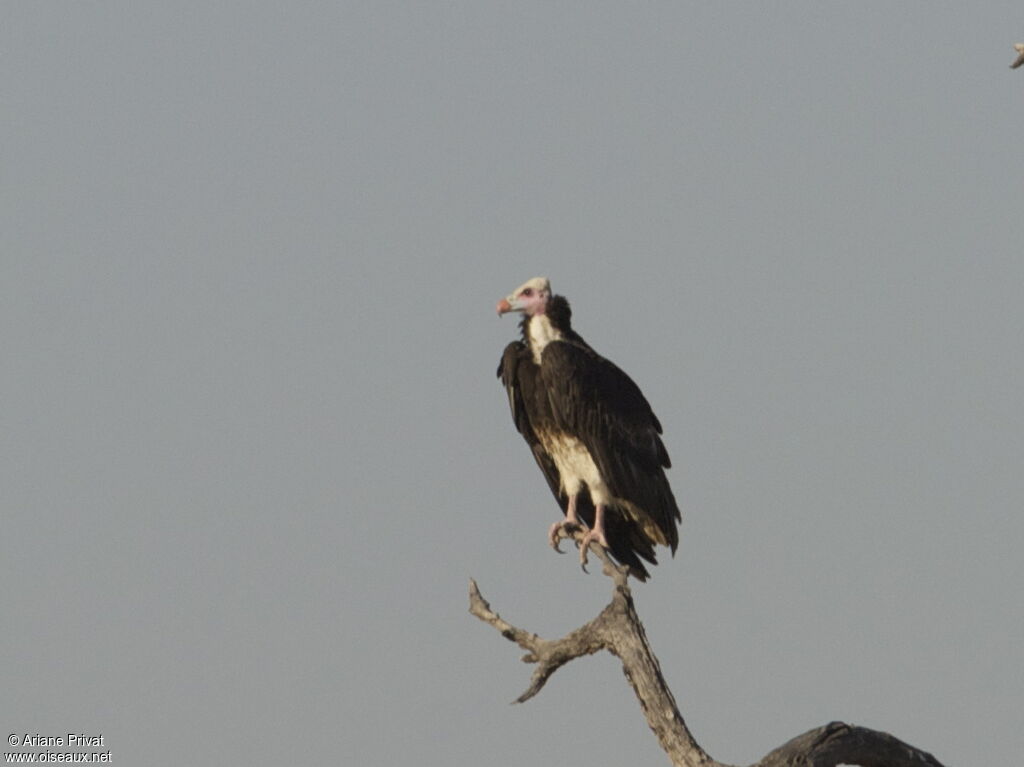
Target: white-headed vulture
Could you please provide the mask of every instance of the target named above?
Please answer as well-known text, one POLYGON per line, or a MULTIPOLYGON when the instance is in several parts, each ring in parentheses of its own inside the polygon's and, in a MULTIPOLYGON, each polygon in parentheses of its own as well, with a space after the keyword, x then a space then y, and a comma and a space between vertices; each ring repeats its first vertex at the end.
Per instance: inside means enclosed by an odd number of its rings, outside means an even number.
POLYGON ((662 427, 639 388, 621 369, 595 352, 572 328, 570 304, 563 296, 553 295, 548 279, 540 277, 527 281, 496 306, 499 315, 514 311, 521 313, 522 339, 506 346, 497 373, 506 389, 515 426, 524 438, 566 517, 550 527, 549 540, 556 549, 559 536, 575 525, 585 525, 587 531, 580 549, 583 562, 590 542, 600 543, 617 561, 628 566, 635 577, 645 581, 649 574, 641 559, 656 565, 655 544, 666 545, 675 553, 678 543, 677 523, 682 519, 664 471, 671 464, 661 437, 662 427))

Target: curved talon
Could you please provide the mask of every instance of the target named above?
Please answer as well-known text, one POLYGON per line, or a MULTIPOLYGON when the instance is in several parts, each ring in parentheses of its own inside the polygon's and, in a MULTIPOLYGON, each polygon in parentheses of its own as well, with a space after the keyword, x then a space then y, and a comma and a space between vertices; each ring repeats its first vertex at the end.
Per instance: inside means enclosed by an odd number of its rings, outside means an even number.
POLYGON ((559 554, 567 553, 561 550, 559 546, 560 541, 564 538, 572 538, 572 534, 581 528, 577 523, 566 520, 554 523, 549 529, 548 537, 550 546, 559 554))
POLYGON ((581 567, 584 572, 589 572, 585 569, 588 562, 587 552, 591 543, 596 543, 606 550, 608 549, 608 544, 606 538, 601 532, 592 529, 587 531, 580 542, 580 559, 581 567))
POLYGON ((557 522, 552 524, 548 533, 549 544, 556 552, 561 554, 565 553, 559 547, 559 543, 562 537, 561 523, 557 522))
POLYGON ((559 547, 559 543, 561 539, 560 530, 557 522, 549 530, 548 537, 550 546, 558 553, 565 553, 559 547))

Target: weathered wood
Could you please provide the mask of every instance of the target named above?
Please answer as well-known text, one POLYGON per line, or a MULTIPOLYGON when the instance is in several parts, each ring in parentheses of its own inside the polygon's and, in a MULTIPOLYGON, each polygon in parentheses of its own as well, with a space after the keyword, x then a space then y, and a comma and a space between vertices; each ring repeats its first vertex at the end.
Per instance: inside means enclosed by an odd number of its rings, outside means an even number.
MULTIPOLYGON (((555 671, 575 658, 606 650, 620 659, 624 673, 635 693, 648 724, 675 767, 730 767, 711 758, 697 743, 688 729, 664 678, 635 608, 628 583, 628 569, 615 564, 603 549, 595 544, 590 547, 601 559, 604 573, 612 579, 614 586, 611 602, 591 621, 557 640, 547 640, 510 624, 499 616, 482 596, 474 580, 470 582, 470 612, 527 651, 522 661, 536 664, 528 689, 514 701, 521 704, 537 694, 555 671)), ((933 756, 909 745, 886 733, 837 722, 832 722, 793 738, 750 767, 835 767, 841 763, 865 767, 943 767, 933 756)), ((577 530, 572 535, 578 542, 583 533, 577 530)))

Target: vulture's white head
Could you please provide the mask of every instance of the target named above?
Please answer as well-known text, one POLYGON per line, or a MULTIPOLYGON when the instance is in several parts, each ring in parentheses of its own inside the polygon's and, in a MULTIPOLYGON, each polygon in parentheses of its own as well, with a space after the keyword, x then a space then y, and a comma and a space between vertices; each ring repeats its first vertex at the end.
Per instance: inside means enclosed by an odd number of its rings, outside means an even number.
POLYGON ((500 300, 497 305, 497 312, 499 316, 512 311, 520 312, 529 316, 534 316, 545 313, 552 294, 549 280, 544 277, 536 277, 527 281, 507 297, 500 300))

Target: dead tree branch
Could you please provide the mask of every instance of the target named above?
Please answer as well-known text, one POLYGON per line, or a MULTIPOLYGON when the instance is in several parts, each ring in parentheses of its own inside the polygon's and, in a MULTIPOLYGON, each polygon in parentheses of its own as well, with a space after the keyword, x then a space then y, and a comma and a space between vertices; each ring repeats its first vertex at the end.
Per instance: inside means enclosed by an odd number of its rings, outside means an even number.
MULTIPOLYGON (((649 644, 642 624, 636 612, 627 580, 629 569, 616 565, 598 545, 590 548, 602 560, 604 573, 614 582, 612 601, 595 618, 560 639, 548 640, 512 625, 500 617, 482 596, 475 581, 470 582, 470 613, 492 626, 503 636, 527 651, 522 660, 536 665, 528 689, 514 701, 521 704, 536 695, 555 671, 576 658, 606 650, 620 659, 624 673, 635 693, 648 723, 675 767, 730 767, 713 759, 698 745, 685 724, 649 644)), ((885 733, 836 721, 794 737, 750 767, 834 767, 841 764, 855 764, 864 767, 943 767, 934 757, 885 733)), ((572 535, 579 542, 582 531, 572 535)))

